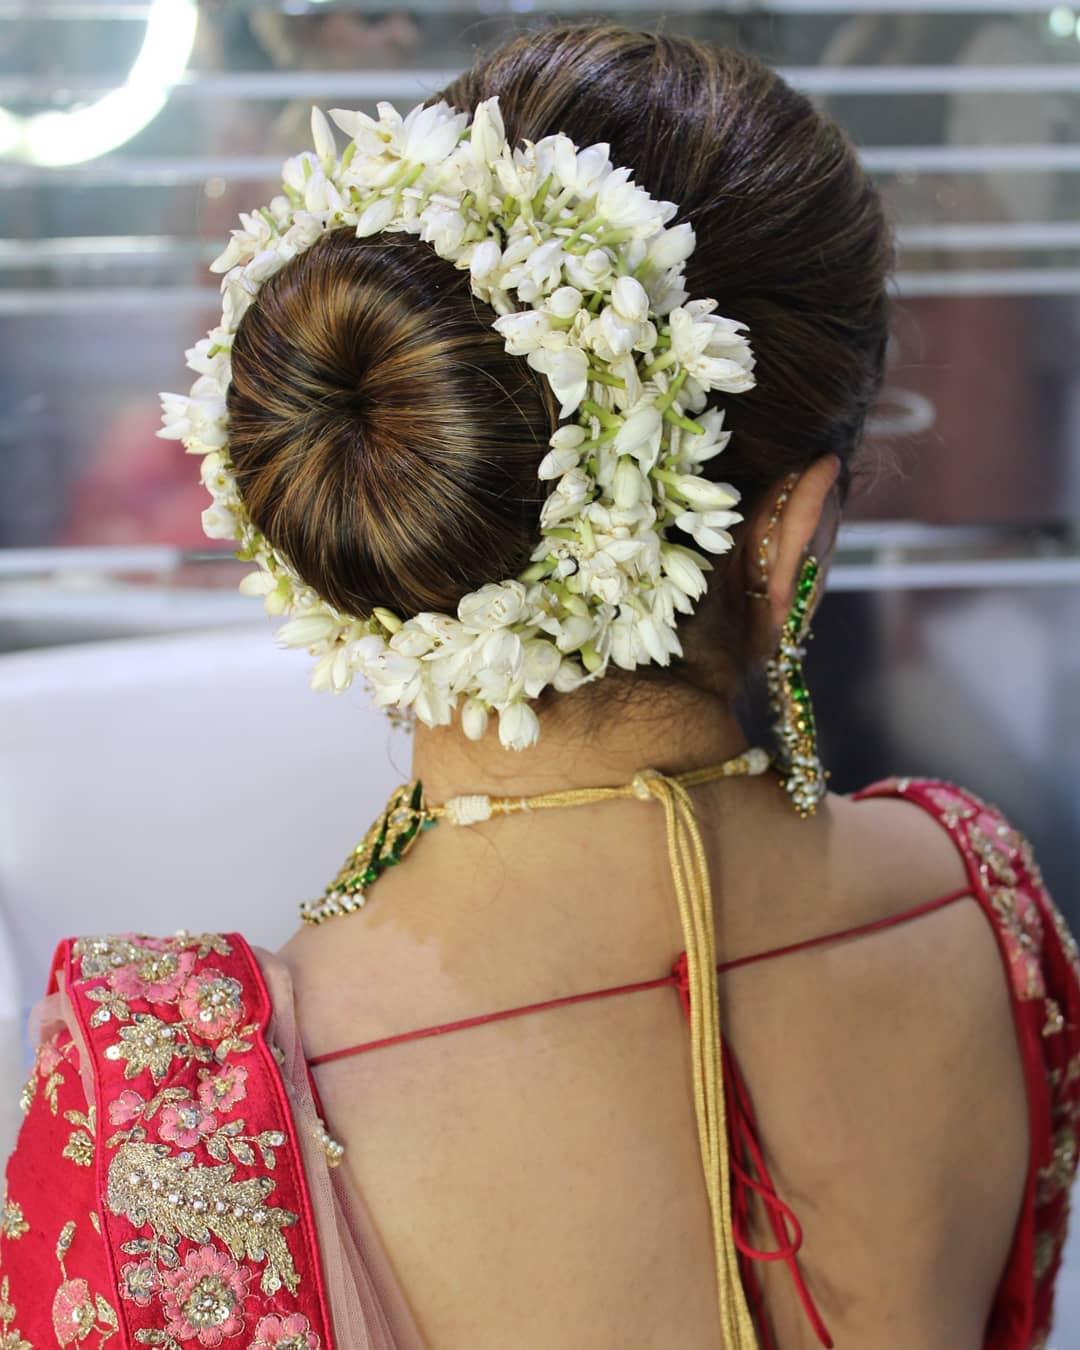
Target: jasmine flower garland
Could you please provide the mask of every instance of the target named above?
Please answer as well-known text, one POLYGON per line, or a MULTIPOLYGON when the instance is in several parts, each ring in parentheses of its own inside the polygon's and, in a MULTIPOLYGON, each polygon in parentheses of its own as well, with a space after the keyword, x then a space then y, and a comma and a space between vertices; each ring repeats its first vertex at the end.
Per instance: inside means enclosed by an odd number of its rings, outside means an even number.
POLYGON ((188 452, 202 456, 202 480, 214 500, 201 519, 208 536, 238 541, 238 557, 258 564, 240 583, 241 592, 262 597, 268 614, 288 617, 277 634, 283 645, 307 648, 316 659, 311 686, 341 692, 360 674, 379 705, 412 714, 431 726, 448 723, 459 706, 464 733, 478 740, 495 710, 501 744, 519 750, 536 741, 540 724, 529 703, 549 685, 565 693, 603 675, 610 661, 625 669, 681 655, 675 614, 690 614, 706 587, 707 556, 731 549, 739 493, 702 476, 701 467, 728 444, 721 410, 704 410, 709 392, 741 393, 753 387, 754 362, 743 324, 718 316, 714 299, 689 300, 683 270, 696 242, 690 225, 667 226, 678 208, 656 200, 633 182, 630 169, 613 167, 604 143, 580 150, 562 133, 512 148, 506 140, 497 98, 479 104, 472 119, 443 103, 402 114, 380 102, 377 117, 335 109, 330 116, 350 140, 340 157, 329 122, 317 108, 311 113, 314 148, 285 162, 282 194, 242 221, 212 269, 222 273, 222 322, 185 354, 197 377, 188 396, 163 394, 163 436, 181 440, 188 452), (344 615, 319 597, 254 525, 241 500, 229 455, 226 403, 232 339, 263 283, 325 233, 351 225, 360 238, 386 231, 416 234, 456 268, 469 271, 472 292, 492 307, 506 347, 548 378, 563 419, 537 472, 554 485, 540 512, 540 537, 524 572, 463 596, 455 615, 427 612, 404 618, 380 607, 367 616, 344 615), (691 535, 701 552, 666 539, 672 525, 691 535))

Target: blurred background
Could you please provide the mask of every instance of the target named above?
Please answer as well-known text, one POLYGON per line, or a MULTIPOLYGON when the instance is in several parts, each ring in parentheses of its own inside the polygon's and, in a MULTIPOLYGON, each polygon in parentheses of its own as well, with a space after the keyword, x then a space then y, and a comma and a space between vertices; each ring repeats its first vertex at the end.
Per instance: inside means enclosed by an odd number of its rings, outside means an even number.
MULTIPOLYGON (((0 1018, 6 1082, 26 1051, 21 1028, 59 936, 101 928, 239 927, 271 947, 293 928, 296 901, 318 890, 408 766, 408 741, 357 695, 317 698, 306 691, 307 657, 277 652, 257 605, 234 592, 243 569, 203 538, 197 461, 157 438, 159 389, 187 390, 182 352, 217 319, 217 289, 207 269, 240 211, 271 197, 281 159, 307 144, 309 105, 365 107, 384 97, 409 107, 468 64, 476 48, 555 16, 604 17, 738 44, 769 61, 848 128, 885 196, 899 235, 895 328, 886 392, 874 416, 861 477, 811 651, 810 672, 833 787, 843 792, 890 772, 952 777, 999 804, 1033 841, 1049 885, 1074 926, 1080 926, 1080 697, 1080 10, 1026 0, 759 0, 730 4, 555 0, 421 0, 398 7, 309 0, 0 0, 0 1018)), ((1061 1287, 1060 1344, 1080 1344, 1080 1282, 1071 1267, 1061 1287)))

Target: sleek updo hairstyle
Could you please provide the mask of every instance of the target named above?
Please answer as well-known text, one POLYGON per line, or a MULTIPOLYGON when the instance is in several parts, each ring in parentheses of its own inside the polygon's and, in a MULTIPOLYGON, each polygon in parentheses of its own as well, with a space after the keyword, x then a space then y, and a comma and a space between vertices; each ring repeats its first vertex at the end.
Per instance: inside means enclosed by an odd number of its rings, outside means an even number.
MULTIPOLYGON (((379 604, 406 618, 424 609, 454 613, 461 595, 524 570, 539 535, 538 511, 549 486, 535 477, 558 413, 545 381, 520 357, 506 355, 490 309, 471 294, 468 278, 414 237, 394 233, 360 240, 347 228, 327 235, 265 283, 235 335, 229 396, 230 451, 245 504, 260 529, 320 595, 347 614, 366 615, 379 604)), ((755 390, 723 401, 732 443, 704 470, 738 487, 747 519, 768 487, 829 452, 841 458, 840 497, 845 498, 867 411, 879 391, 886 347, 892 242, 879 197, 844 133, 771 70, 746 54, 685 38, 600 26, 567 25, 520 36, 486 56, 438 95, 461 111, 497 94, 511 145, 562 131, 580 146, 609 141, 611 158, 656 198, 673 201, 698 238, 685 272, 690 297, 716 297, 720 314, 746 322, 757 361, 755 390)), ((735 528, 736 549, 716 562, 708 591, 687 626, 707 623, 716 661, 738 675, 750 659, 741 531, 735 528)), ((663 677, 664 669, 645 666, 633 675, 663 677)))

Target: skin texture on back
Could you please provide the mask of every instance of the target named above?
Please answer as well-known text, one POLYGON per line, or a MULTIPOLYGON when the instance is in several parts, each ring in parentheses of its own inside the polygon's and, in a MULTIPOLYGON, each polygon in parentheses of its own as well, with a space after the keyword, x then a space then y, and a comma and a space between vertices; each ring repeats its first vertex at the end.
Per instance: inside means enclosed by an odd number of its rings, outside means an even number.
MULTIPOLYGON (((315 1070, 328 1112, 424 1334, 438 1350, 618 1346, 626 1350, 718 1344, 710 1229, 693 1113, 687 1029, 673 989, 660 989, 551 1010, 388 1048, 315 1070)), ((750 1090, 774 1184, 805 1230, 800 1265, 838 1347, 976 1349, 1011 1240, 1028 1160, 1026 1106, 1005 978, 988 921, 969 899, 895 928, 722 974, 720 1021, 750 1090)), ((432 837, 378 887, 359 916, 298 935, 284 952, 296 985, 302 1031, 311 1054, 479 1013, 665 974, 682 941, 658 816, 640 803, 618 801, 432 837)), ((694 791, 712 878, 720 961, 884 917, 965 884, 964 866, 936 822, 905 802, 831 797, 815 819, 800 822, 771 780, 706 785, 694 791)), ((775 1332, 784 1350, 815 1344, 785 1268, 758 1263, 775 1332)), ((751 1241, 774 1246, 761 1210, 752 1210, 751 1241)))

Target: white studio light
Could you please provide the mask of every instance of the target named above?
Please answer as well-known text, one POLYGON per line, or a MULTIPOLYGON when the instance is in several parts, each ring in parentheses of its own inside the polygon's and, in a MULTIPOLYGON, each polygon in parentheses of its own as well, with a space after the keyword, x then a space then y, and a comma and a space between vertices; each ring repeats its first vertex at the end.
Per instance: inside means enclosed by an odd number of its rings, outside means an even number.
POLYGON ((152 0, 142 47, 124 84, 87 106, 60 112, 45 112, 22 118, 0 107, 0 156, 22 162, 53 167, 84 162, 101 156, 127 142, 154 119, 163 108, 171 90, 184 73, 193 47, 197 26, 197 0, 152 0))
POLYGON ((1073 10, 1067 6, 1056 6, 1050 13, 1048 17, 1048 25, 1052 34, 1058 37, 1072 36, 1075 28, 1076 16, 1073 10))

